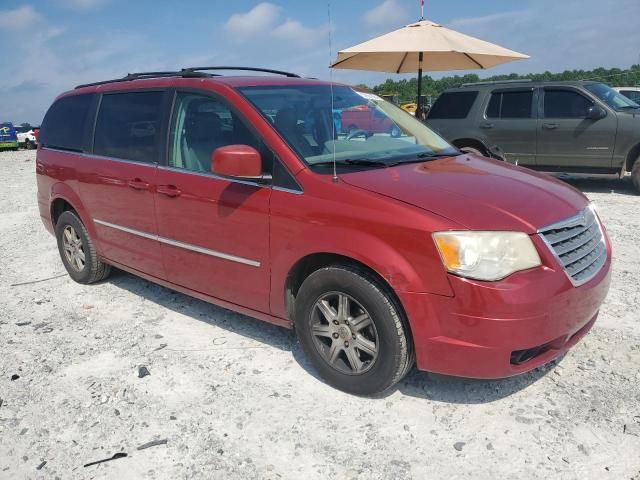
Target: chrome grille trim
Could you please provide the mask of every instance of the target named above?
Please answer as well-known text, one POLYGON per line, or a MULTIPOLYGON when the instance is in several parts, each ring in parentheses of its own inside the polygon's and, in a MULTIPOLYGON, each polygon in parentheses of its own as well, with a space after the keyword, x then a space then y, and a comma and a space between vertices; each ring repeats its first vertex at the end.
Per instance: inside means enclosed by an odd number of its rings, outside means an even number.
POLYGON ((575 287, 585 284, 597 275, 606 262, 607 252, 604 234, 599 221, 592 207, 588 207, 574 216, 539 229, 538 233, 575 287))

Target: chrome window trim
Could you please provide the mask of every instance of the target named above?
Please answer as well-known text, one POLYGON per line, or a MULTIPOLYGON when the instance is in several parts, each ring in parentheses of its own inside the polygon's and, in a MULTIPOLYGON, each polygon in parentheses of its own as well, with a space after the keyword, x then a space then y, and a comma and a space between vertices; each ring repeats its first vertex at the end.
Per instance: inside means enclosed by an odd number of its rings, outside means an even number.
POLYGON ((299 190, 295 190, 283 187, 274 186, 273 188, 272 186, 272 190, 274 190, 287 193, 298 195, 301 195, 305 192, 299 190))
POLYGON ((252 181, 236 179, 217 175, 211 172, 202 172, 185 169, 177 167, 159 165, 158 168, 162 170, 194 175, 218 180, 222 180, 245 185, 263 188, 270 188, 273 190, 294 194, 302 195, 304 191, 300 191, 277 186, 273 186, 252 181))
POLYGON ((177 167, 161 165, 157 167, 162 170, 199 176, 218 180, 222 180, 245 185, 263 188, 268 188, 269 185, 260 184, 259 182, 255 181, 241 180, 223 176, 217 175, 212 172, 201 172, 177 167))
POLYGON ((68 154, 73 154, 88 158, 102 160, 114 161, 116 162, 150 167, 155 168, 159 164, 156 162, 143 162, 112 157, 93 154, 85 152, 78 152, 69 150, 65 150, 59 149, 43 146, 42 149, 47 150, 68 154))
POLYGON ((605 235, 599 218, 592 205, 590 205, 575 215, 564 220, 559 221, 540 228, 536 231, 539 237, 547 247, 553 256, 557 263, 562 269, 567 277, 571 282, 574 287, 578 287, 587 283, 593 279, 601 270, 605 264, 608 257, 605 235), (546 231, 564 228, 568 228, 578 226, 587 226, 587 218, 585 213, 587 209, 591 210, 600 233, 600 242, 604 248, 603 253, 593 262, 595 263, 604 253, 604 260, 601 266, 590 275, 580 280, 575 280, 564 266, 562 260, 544 234, 546 231))
POLYGON ((209 249, 195 245, 186 243, 134 229, 115 224, 94 218, 93 221, 98 224, 144 238, 157 241, 169 245, 195 252, 226 260, 232 261, 238 263, 255 267, 260 267, 261 263, 257 261, 209 249))

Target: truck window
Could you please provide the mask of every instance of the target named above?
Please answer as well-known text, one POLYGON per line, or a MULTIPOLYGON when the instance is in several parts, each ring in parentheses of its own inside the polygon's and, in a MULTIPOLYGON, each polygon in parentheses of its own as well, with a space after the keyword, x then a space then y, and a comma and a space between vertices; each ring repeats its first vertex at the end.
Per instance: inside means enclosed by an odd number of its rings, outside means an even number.
POLYGON ((532 118, 533 93, 532 89, 527 91, 503 91, 493 92, 486 113, 487 118, 532 118))
POLYGON ((621 90, 620 93, 633 101, 637 103, 640 102, 640 91, 628 90, 621 90))
POLYGON ((594 104, 589 100, 579 93, 569 90, 561 90, 545 89, 544 98, 544 118, 586 118, 589 108, 594 104))
POLYGON ((478 91, 465 91, 463 92, 446 92, 440 95, 429 112, 428 119, 463 119, 467 117, 474 102, 478 95, 478 91))

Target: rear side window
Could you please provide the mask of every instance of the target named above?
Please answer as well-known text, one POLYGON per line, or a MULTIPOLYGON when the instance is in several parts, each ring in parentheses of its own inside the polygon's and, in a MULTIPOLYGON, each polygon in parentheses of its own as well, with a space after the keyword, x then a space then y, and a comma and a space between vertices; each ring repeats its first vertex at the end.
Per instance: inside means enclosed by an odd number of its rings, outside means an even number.
POLYGON ((589 100, 579 93, 569 90, 559 90, 545 89, 544 98, 544 114, 545 118, 586 118, 589 108, 594 104, 589 100))
POLYGON ((152 163, 158 160, 158 141, 161 125, 163 98, 163 92, 159 91, 143 92, 108 94, 103 95, 97 119, 94 140, 94 154, 139 162, 152 163))
POLYGON ((467 117, 474 102, 478 95, 478 91, 466 91, 464 92, 451 92, 440 95, 429 112, 428 118, 433 119, 463 119, 467 117))
POLYGON ((82 151, 89 112, 94 94, 84 94, 63 97, 55 102, 50 108, 44 118, 40 132, 39 141, 43 146, 53 148, 74 151, 82 151))
POLYGON ((532 89, 527 91, 501 91, 493 92, 486 113, 487 118, 532 118, 533 93, 532 89))

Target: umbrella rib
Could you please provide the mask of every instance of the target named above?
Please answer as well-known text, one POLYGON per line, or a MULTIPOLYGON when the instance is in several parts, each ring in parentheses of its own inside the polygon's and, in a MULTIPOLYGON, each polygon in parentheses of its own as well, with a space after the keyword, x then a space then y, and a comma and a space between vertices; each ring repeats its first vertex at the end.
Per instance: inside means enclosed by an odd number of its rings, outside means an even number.
POLYGON ((330 64, 330 68, 333 68, 342 63, 352 58, 356 55, 352 55, 336 62, 331 65, 330 64))
POLYGON ((471 56, 468 53, 464 52, 462 53, 473 62, 481 69, 485 69, 485 67, 471 56))
POLYGON ((408 52, 405 52, 403 57, 399 65, 397 71, 396 69, 396 73, 400 73, 400 72, 405 61, 408 55, 408 52))

